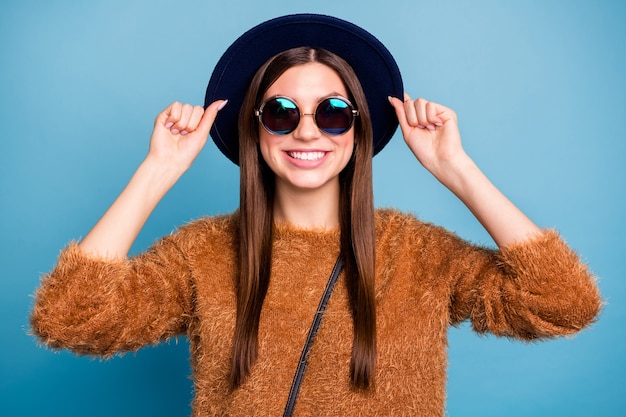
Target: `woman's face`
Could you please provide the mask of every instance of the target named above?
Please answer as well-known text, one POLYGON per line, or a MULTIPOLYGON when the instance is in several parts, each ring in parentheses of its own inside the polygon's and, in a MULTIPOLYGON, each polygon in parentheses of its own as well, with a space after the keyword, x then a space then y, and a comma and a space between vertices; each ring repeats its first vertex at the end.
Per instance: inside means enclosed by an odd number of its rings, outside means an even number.
POLYGON ((330 96, 348 97, 346 89, 340 77, 334 70, 320 63, 310 63, 293 67, 284 72, 264 94, 263 101, 273 96, 285 96, 295 101, 300 110, 301 116, 298 126, 291 133, 284 135, 275 135, 260 127, 260 148, 263 158, 275 174, 277 190, 285 186, 292 189, 309 190, 319 189, 330 186, 334 188, 338 185, 338 175, 345 167, 351 158, 354 146, 354 126, 341 135, 332 136, 324 134, 317 126, 312 115, 321 100, 330 96))

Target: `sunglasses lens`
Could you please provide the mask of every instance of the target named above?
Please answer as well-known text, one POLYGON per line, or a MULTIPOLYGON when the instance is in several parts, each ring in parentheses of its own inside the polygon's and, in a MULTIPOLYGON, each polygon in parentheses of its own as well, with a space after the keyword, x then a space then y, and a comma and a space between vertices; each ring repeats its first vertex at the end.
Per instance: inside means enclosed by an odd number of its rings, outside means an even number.
POLYGON ((352 125, 354 116, 350 104, 344 100, 339 98, 332 97, 324 100, 318 105, 315 116, 316 122, 320 130, 329 135, 339 135, 349 130, 352 125))
POLYGON ((300 117, 297 105, 292 101, 283 97, 278 97, 267 101, 263 107, 261 119, 263 124, 267 129, 275 134, 283 135, 292 132, 298 125, 300 117))

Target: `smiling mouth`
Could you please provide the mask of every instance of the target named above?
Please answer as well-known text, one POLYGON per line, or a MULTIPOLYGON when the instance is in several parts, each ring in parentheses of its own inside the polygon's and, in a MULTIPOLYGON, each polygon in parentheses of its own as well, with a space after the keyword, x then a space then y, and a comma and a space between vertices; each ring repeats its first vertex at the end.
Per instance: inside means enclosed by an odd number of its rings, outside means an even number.
POLYGON ((318 151, 312 152, 306 152, 288 151, 287 153, 290 157, 295 159, 302 160, 313 161, 321 159, 325 156, 325 152, 318 151))

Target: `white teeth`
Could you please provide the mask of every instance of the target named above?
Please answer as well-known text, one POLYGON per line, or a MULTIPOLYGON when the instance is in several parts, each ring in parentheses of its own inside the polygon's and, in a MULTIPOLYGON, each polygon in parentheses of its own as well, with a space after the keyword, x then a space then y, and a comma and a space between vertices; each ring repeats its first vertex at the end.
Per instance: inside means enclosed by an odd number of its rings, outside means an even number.
POLYGON ((324 157, 325 153, 323 152, 288 152, 289 156, 295 159, 306 160, 307 160, 311 161, 320 159, 324 157))

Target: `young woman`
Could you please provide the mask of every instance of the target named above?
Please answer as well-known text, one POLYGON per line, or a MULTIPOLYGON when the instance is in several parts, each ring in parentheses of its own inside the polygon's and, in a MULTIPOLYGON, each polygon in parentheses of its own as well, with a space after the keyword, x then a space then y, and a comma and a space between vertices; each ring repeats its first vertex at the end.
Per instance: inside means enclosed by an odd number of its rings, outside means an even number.
POLYGON ((462 148, 455 112, 441 105, 403 95, 398 71, 388 51, 370 34, 347 22, 319 15, 294 15, 267 21, 243 35, 222 57, 208 86, 206 107, 173 103, 157 116, 147 156, 115 203, 80 243, 70 243, 39 288, 31 320, 34 333, 49 347, 73 349, 76 353, 108 356, 183 334, 189 337, 195 390, 194 416, 282 414, 311 324, 336 259, 344 267, 309 354, 295 411, 297 415, 403 415, 442 416, 445 408, 446 328, 469 319, 476 331, 528 340, 573 334, 593 322, 602 304, 592 275, 555 231, 539 229, 489 182, 462 148), (421 164, 468 206, 496 242, 498 250, 474 246, 444 230, 396 210, 374 210, 371 159, 389 140, 398 123, 407 144, 421 164), (232 214, 196 220, 159 241, 147 252, 127 260, 128 250, 156 204, 188 168, 203 147, 210 131, 219 148, 241 168, 240 210, 232 214))

